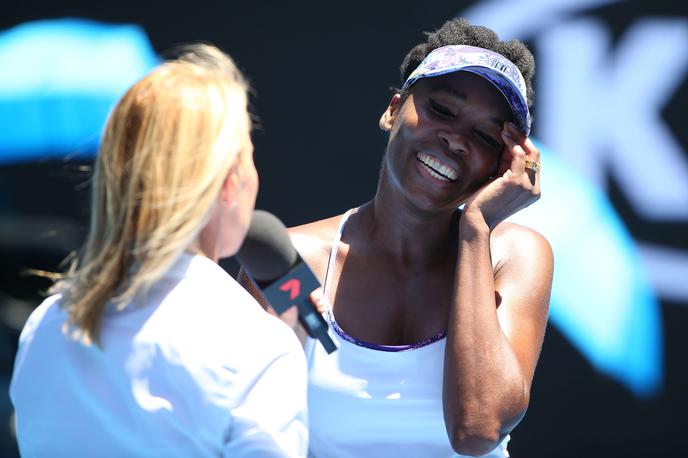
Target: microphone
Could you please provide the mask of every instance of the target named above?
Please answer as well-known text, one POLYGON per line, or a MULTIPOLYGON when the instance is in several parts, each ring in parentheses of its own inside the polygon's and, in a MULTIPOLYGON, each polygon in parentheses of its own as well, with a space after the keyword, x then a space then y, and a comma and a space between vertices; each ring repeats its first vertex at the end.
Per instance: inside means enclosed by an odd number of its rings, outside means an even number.
POLYGON ((328 326, 322 315, 316 310, 309 297, 310 293, 321 285, 311 270, 295 249, 284 225, 277 217, 267 211, 257 210, 253 214, 250 227, 242 245, 236 256, 239 262, 276 312, 280 314, 294 305, 298 307, 298 320, 310 336, 319 340, 329 354, 338 349, 328 334, 328 326))

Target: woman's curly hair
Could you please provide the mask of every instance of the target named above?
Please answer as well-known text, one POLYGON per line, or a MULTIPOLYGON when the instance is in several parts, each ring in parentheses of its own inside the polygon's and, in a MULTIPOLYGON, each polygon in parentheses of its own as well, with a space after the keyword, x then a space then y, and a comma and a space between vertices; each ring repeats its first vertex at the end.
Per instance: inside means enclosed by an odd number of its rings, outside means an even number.
POLYGON ((532 107, 534 99, 534 93, 532 82, 535 70, 535 64, 534 57, 525 44, 517 40, 501 41, 496 33, 487 27, 472 25, 464 18, 456 18, 446 22, 438 29, 432 32, 426 32, 426 41, 418 44, 406 55, 400 68, 402 84, 429 53, 435 49, 449 45, 466 45, 484 48, 503 55, 518 67, 526 83, 528 107, 532 107))

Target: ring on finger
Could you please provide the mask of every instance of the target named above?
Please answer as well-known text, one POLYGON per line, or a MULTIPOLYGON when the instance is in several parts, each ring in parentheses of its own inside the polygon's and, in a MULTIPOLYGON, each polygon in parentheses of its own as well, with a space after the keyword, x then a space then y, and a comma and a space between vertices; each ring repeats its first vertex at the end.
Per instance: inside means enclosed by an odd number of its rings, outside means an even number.
POLYGON ((541 166, 540 162, 526 160, 525 163, 525 168, 530 169, 536 172, 539 172, 541 168, 541 166))

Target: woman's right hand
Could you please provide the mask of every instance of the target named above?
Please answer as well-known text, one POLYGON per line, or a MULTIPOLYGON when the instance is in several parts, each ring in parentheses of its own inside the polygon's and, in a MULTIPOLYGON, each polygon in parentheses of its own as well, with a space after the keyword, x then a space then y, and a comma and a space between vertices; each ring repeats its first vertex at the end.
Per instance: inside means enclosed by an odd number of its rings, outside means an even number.
MULTIPOLYGON (((268 308, 268 312, 276 316, 292 328, 296 330, 298 325, 298 307, 292 306, 279 315, 270 307, 268 308)), ((324 314, 327 310, 327 306, 324 299, 322 286, 317 288, 317 289, 310 293, 309 298, 315 308, 320 314, 324 314)))
POLYGON ((485 223, 491 230, 498 224, 518 211, 530 205, 540 198, 540 152, 529 138, 525 137, 512 123, 506 122, 501 136, 505 142, 505 148, 496 178, 489 182, 472 195, 466 202, 461 220, 467 223, 472 220, 485 223))
POLYGON ((309 297, 316 309, 320 314, 323 314, 328 310, 324 296, 322 287, 318 287, 317 289, 312 292, 309 297))

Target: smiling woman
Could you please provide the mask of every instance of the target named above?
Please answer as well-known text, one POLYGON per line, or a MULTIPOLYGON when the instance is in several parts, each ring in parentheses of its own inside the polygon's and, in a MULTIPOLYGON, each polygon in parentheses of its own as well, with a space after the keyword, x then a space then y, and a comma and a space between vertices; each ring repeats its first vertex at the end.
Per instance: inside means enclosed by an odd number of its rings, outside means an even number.
POLYGON ((552 252, 544 237, 525 227, 503 222, 505 218, 539 199, 539 153, 529 139, 531 87, 534 65, 532 55, 521 42, 502 42, 490 29, 469 25, 465 20, 452 20, 410 51, 402 66, 402 88, 393 95, 378 124, 390 134, 376 194, 371 201, 342 215, 291 229, 296 246, 324 284, 321 304, 340 350, 329 355, 312 339, 305 340, 309 369, 310 455, 317 457, 391 456, 396 457, 478 455, 505 458, 508 435, 526 412, 533 374, 546 326, 552 274, 552 252))
MULTIPOLYGON (((513 116, 503 96, 483 77, 467 72, 457 72, 432 78, 424 78, 416 83, 413 92, 406 97, 395 95, 380 122, 381 128, 390 132, 388 151, 390 163, 389 172, 395 175, 404 173, 402 165, 405 159, 416 161, 416 167, 406 169, 413 174, 405 179, 412 181, 415 175, 430 178, 437 185, 428 187, 422 180, 415 184, 407 183, 399 188, 399 192, 407 192, 410 199, 421 198, 429 193, 442 200, 442 205, 452 209, 456 208, 457 200, 463 202, 490 178, 496 174, 505 144, 502 134, 505 122, 513 116), (407 147, 409 152, 400 151, 407 147), (437 195, 440 189, 443 196, 437 195)), ((437 205, 431 202, 427 205, 437 205)))

